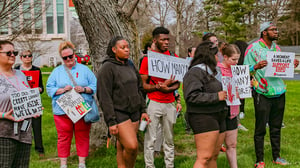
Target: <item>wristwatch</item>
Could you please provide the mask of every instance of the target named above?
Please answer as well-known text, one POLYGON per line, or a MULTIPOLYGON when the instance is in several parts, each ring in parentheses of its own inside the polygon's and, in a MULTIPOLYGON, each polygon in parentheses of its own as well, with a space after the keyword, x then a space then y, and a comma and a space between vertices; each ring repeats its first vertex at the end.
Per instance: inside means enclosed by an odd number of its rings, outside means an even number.
POLYGON ((86 88, 84 86, 84 93, 86 93, 86 88))

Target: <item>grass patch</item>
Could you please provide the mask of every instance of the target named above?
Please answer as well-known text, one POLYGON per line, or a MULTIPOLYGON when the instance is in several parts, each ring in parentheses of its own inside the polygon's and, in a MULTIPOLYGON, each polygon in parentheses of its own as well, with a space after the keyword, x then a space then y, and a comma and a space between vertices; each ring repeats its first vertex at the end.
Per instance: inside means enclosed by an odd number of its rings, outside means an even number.
MULTIPOLYGON (((286 105, 284 121, 286 128, 282 129, 281 146, 281 156, 289 161, 292 164, 284 167, 291 168, 300 168, 300 163, 298 157, 300 153, 298 149, 298 140, 300 139, 300 135, 298 131, 300 118, 300 100, 297 98, 300 93, 300 81, 285 81, 287 85, 286 105)), ((59 160, 57 156, 57 151, 56 147, 57 139, 57 134, 55 128, 52 111, 51 100, 44 92, 42 95, 43 106, 45 107, 42 120, 43 138, 46 155, 44 159, 40 159, 34 149, 34 144, 32 148, 30 164, 30 168, 54 168, 59 167, 59 160)), ((249 129, 248 133, 239 131, 237 150, 238 166, 242 168, 254 167, 255 158, 253 137, 254 133, 254 122, 255 124, 253 102, 251 98, 246 100, 245 112, 246 116, 244 120, 241 120, 243 125, 249 129)), ((178 119, 174 129, 175 153, 175 166, 178 168, 188 168, 192 167, 196 158, 196 152, 193 135, 189 135, 185 134, 185 126, 183 114, 178 119)), ((102 147, 91 153, 87 160, 87 167, 92 168, 117 168, 116 157, 116 150, 113 146, 108 149, 102 147)), ((265 139, 265 163, 268 168, 272 168, 279 167, 272 163, 270 140, 269 139, 268 130, 265 139)), ((218 168, 228 168, 229 166, 225 153, 221 153, 218 159, 218 168)), ((74 168, 78 167, 78 161, 77 156, 73 156, 68 159, 68 168, 74 168)), ((138 155, 136 163, 136 167, 139 168, 145 167, 144 162, 143 154, 141 151, 138 155)), ((164 165, 163 154, 154 160, 156 167, 161 168, 165 167, 164 165)), ((76 149, 73 141, 71 149, 71 153, 76 153, 76 149)), ((44 84, 49 76, 50 75, 43 75, 44 84)), ((185 109, 185 104, 182 97, 183 109, 185 109)), ((182 96, 182 92, 180 89, 180 93, 182 96)))

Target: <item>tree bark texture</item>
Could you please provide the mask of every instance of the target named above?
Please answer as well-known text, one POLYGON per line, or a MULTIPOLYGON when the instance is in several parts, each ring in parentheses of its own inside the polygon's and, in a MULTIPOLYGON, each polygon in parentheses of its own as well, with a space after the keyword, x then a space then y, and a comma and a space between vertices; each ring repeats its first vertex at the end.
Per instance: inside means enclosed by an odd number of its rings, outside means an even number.
MULTIPOLYGON (((93 67, 93 71, 97 74, 101 66, 102 62, 106 56, 106 51, 108 43, 112 37, 119 35, 126 38, 130 44, 131 53, 131 57, 136 64, 138 62, 137 58, 139 53, 137 43, 138 35, 135 24, 125 13, 121 11, 121 7, 119 7, 116 0, 103 0, 99 1, 93 0, 73 0, 75 7, 79 17, 80 22, 86 35, 87 40, 89 44, 91 58, 93 67)), ((107 134, 107 130, 108 130, 103 118, 104 118, 102 113, 101 121, 93 124, 90 135, 90 144, 91 148, 100 146, 106 143, 107 134)))

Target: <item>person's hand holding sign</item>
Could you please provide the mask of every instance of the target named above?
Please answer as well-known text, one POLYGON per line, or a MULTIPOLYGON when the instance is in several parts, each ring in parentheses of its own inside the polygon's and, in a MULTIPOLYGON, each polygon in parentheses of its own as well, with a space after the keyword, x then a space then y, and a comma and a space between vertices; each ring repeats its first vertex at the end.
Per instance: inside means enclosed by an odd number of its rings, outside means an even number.
POLYGON ((263 60, 259 62, 254 66, 254 70, 260 69, 264 68, 267 64, 267 61, 265 60, 263 60))
POLYGON ((299 60, 298 59, 294 59, 294 68, 296 68, 299 64, 299 60))
POLYGON ((5 119, 18 122, 23 121, 23 119, 21 120, 15 120, 15 118, 13 116, 13 109, 12 109, 7 112, 2 112, 2 117, 0 118, 5 119))
POLYGON ((81 86, 77 86, 73 89, 78 93, 82 93, 85 92, 85 89, 81 86))

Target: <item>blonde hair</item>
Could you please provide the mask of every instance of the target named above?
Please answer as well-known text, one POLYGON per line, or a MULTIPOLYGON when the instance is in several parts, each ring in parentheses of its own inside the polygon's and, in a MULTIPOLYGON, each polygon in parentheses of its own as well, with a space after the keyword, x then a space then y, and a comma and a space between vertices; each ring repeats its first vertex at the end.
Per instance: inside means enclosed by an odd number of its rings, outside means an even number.
POLYGON ((32 54, 31 50, 25 50, 21 52, 21 56, 22 55, 26 52, 30 53, 31 54, 32 54))
POLYGON ((69 48, 73 50, 74 52, 75 48, 75 47, 73 43, 69 41, 63 41, 65 42, 61 42, 59 46, 59 53, 61 56, 61 52, 64 50, 69 48))

